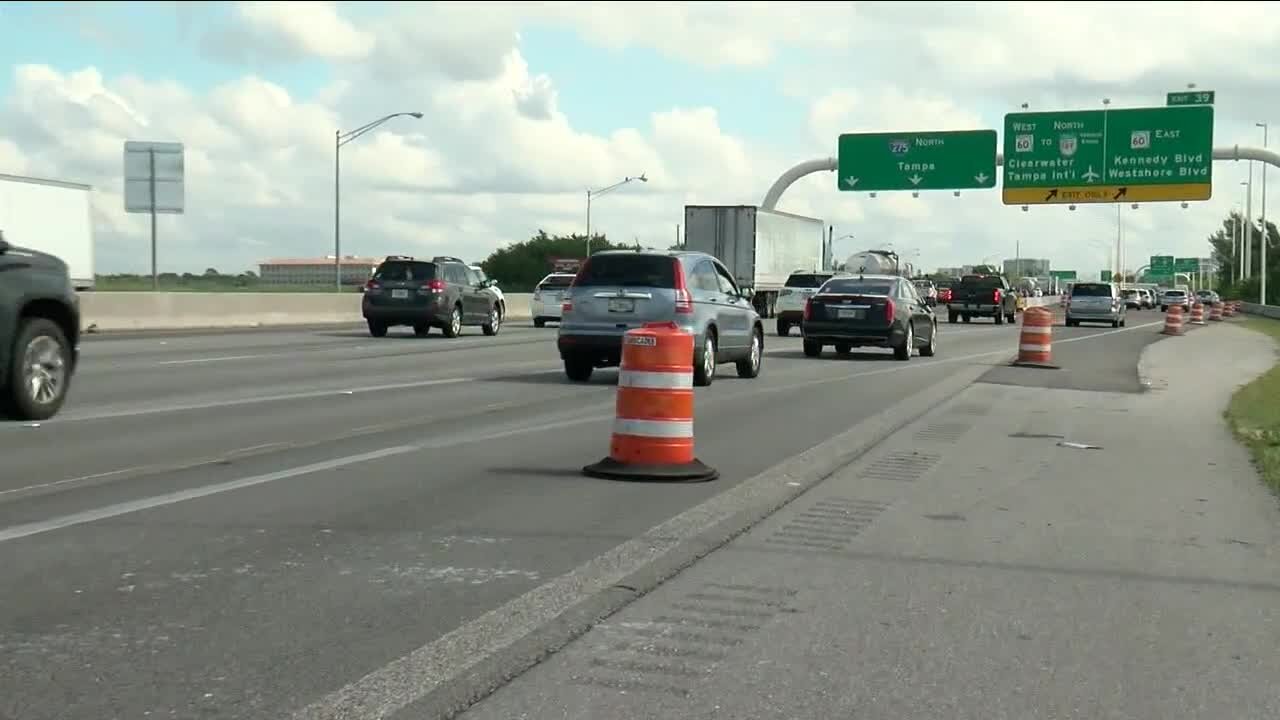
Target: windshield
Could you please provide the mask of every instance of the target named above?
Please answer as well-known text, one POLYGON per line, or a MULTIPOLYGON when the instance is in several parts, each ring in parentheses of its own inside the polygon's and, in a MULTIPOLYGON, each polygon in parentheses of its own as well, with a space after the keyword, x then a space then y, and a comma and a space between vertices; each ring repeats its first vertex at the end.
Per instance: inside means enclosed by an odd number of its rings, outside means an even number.
POLYGON ((1112 297, 1112 287, 1106 284, 1098 283, 1096 284, 1078 284, 1073 287, 1072 295, 1076 297, 1112 297))
POLYGON ((553 289, 570 287, 573 283, 575 275, 552 275, 543 279, 538 286, 539 289, 553 289))
POLYGON ((832 279, 822 289, 823 294, 850 294, 873 295, 891 295, 891 283, 887 281, 875 281, 856 279, 832 279))
POLYGON ((793 274, 785 281, 785 287, 798 288, 818 288, 832 276, 828 274, 793 274))
POLYGON ((592 256, 588 261, 576 284, 580 287, 607 286, 636 287, 675 288, 675 259, 669 256, 634 254, 605 254, 592 256))

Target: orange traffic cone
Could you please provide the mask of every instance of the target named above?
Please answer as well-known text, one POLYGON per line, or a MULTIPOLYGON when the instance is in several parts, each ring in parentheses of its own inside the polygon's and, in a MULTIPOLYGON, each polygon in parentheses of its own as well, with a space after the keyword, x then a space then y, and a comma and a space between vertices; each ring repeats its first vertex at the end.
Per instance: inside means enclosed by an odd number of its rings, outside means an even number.
POLYGON ((610 456, 582 469, 587 476, 607 479, 709 481, 718 477, 718 472, 696 459, 694 452, 693 336, 671 322, 647 324, 624 334, 610 456))

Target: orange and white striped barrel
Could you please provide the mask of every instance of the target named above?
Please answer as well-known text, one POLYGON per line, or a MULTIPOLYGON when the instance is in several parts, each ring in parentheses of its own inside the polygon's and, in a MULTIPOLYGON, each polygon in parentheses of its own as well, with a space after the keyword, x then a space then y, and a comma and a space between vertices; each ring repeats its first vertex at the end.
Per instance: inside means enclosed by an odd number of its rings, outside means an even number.
POLYGON ((1238 315, 1243 313, 1242 305, 1241 301, 1232 301, 1232 305, 1233 315, 1238 315))
POLYGON ((1032 307, 1024 311, 1019 343, 1018 364, 1048 365, 1051 361, 1051 342, 1053 318, 1053 313, 1042 307, 1032 307))
POLYGON ((1197 325, 1202 325, 1206 324, 1204 317, 1203 304, 1198 301, 1193 304, 1191 312, 1190 323, 1197 325))
POLYGON ((647 324, 624 334, 613 427, 609 456, 598 463, 585 467, 583 472, 591 476, 621 479, 687 480, 712 480, 718 473, 698 461, 694 454, 694 398, 693 381, 694 337, 671 322, 647 324))
POLYGON ((1210 308, 1209 321, 1223 321, 1223 303, 1220 301, 1215 301, 1210 308))
POLYGON ((1235 303, 1231 301, 1228 301, 1224 303, 1223 311, 1224 317, 1230 318, 1235 316, 1236 312, 1235 303))
POLYGON ((1173 305, 1168 308, 1166 316, 1165 323, 1162 333, 1168 335, 1184 335, 1183 322, 1183 308, 1179 305, 1173 305))

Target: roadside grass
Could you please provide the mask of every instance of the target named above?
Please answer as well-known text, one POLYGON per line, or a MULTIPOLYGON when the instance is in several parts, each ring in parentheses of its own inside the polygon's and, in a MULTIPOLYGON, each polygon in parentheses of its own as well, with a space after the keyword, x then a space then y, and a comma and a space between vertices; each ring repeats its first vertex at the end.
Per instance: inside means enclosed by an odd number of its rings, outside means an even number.
MULTIPOLYGON (((1228 421, 1235 436, 1250 449, 1257 467, 1265 482, 1274 490, 1280 492, 1280 363, 1238 391, 1233 396, 1226 412, 1228 421)), ((1280 342, 1280 320, 1250 317, 1243 323, 1245 327, 1268 335, 1280 342)))

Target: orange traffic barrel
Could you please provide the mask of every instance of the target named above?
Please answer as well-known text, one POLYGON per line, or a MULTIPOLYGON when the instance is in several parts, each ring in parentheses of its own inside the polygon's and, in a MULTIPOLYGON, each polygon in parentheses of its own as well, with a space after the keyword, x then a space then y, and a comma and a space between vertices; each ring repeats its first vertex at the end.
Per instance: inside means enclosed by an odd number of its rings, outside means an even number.
POLYGON ((1235 304, 1234 302, 1229 301, 1224 304, 1223 312, 1224 317, 1234 317, 1236 313, 1235 304))
POLYGON ((1191 313, 1190 324, 1201 325, 1206 324, 1203 309, 1203 304, 1198 301, 1193 304, 1191 313))
POLYGON ((624 334, 615 413, 609 457, 581 469, 586 476, 608 479, 636 480, 709 481, 718 477, 718 472, 697 460, 694 454, 694 414, 693 367, 694 337, 671 322, 645 324, 624 334))
POLYGON ((1220 301, 1216 301, 1211 305, 1209 319, 1211 321, 1223 321, 1223 303, 1220 301))
POLYGON ((1020 335, 1018 356, 1015 365, 1023 366, 1055 368, 1051 363, 1051 344, 1053 313, 1042 307, 1031 307, 1024 311, 1020 335))
POLYGON ((1183 308, 1179 305, 1173 305, 1168 307, 1164 327, 1161 334, 1172 335, 1183 335, 1183 308))

